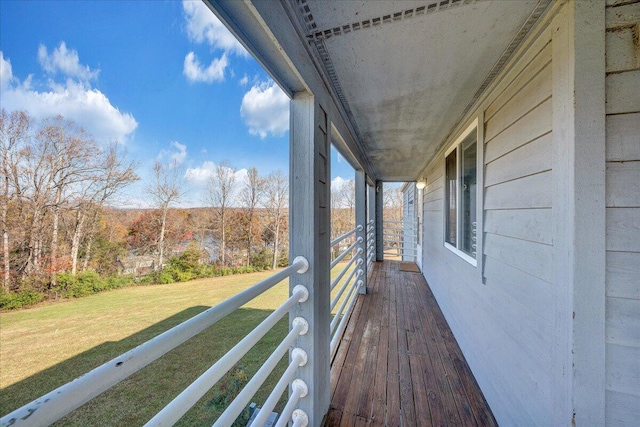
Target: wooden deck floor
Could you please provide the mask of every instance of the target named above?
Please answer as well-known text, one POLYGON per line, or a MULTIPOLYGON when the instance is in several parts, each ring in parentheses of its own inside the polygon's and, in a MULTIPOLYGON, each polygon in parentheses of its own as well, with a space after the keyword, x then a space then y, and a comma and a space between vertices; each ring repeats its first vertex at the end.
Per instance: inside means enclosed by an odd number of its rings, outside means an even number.
POLYGON ((355 426, 359 425, 382 426, 496 426, 496 422, 430 290, 421 273, 399 271, 400 262, 387 261, 375 263, 366 296, 360 296, 335 356, 331 371, 331 405, 324 426, 355 426))

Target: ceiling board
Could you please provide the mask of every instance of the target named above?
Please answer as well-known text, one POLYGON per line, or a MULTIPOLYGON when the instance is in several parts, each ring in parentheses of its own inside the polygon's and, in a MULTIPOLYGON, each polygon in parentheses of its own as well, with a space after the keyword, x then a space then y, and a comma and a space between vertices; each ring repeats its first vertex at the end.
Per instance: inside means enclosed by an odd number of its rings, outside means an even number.
POLYGON ((301 14, 307 13, 308 35, 324 49, 325 67, 333 73, 333 80, 359 132, 364 146, 380 180, 413 180, 455 126, 478 89, 525 22, 538 2, 534 0, 458 2, 455 6, 440 6, 429 13, 426 8, 433 2, 405 1, 373 2, 332 0, 317 2, 302 2, 301 14), (415 12, 422 7, 422 13, 415 12))

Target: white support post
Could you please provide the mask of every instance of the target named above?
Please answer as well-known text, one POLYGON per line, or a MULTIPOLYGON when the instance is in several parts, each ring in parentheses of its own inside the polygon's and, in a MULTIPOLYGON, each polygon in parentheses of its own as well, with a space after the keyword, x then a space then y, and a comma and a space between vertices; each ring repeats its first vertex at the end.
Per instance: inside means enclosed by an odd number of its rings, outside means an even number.
POLYGON ((554 20, 552 45, 553 63, 553 164, 554 278, 556 319, 554 335, 556 342, 553 354, 555 375, 553 425, 605 425, 605 323, 606 223, 605 164, 605 2, 569 1, 554 20))
POLYGON ((383 261, 384 244, 383 225, 383 212, 384 200, 383 185, 382 181, 376 181, 375 188, 375 229, 376 251, 376 261, 383 261))
POLYGON ((355 200, 356 226, 360 227, 356 232, 356 238, 361 241, 359 247, 363 249, 361 255, 363 262, 360 267, 363 271, 360 279, 357 280, 363 280, 363 284, 359 289, 360 294, 367 294, 367 277, 368 273, 367 268, 367 258, 368 254, 367 247, 367 219, 366 210, 367 206, 366 195, 366 177, 364 171, 360 170, 355 170, 355 200))
MULTIPOLYGON (((309 332, 297 340, 296 346, 306 351, 308 355, 308 364, 299 368, 297 377, 308 385, 309 394, 300 398, 298 408, 308 414, 310 426, 320 425, 329 408, 330 370, 330 225, 330 123, 326 113, 318 103, 316 98, 307 93, 297 93, 291 102, 290 127, 290 257, 303 256, 309 260, 310 267, 306 273, 293 275, 290 279, 290 290, 300 283, 309 289, 309 300, 293 308, 290 313, 290 323, 297 317, 303 317, 309 324, 309 332)), ((290 385, 290 395, 293 389, 290 385)))

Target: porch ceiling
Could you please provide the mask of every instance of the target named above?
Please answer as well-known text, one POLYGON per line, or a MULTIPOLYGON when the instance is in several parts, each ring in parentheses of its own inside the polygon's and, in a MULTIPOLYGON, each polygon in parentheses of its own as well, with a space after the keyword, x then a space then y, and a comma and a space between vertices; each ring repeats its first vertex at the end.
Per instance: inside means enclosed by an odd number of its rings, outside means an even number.
POLYGON ((298 0, 295 11, 309 43, 321 61, 325 72, 355 131, 357 139, 377 178, 386 181, 413 181, 433 156, 470 106, 482 87, 486 85, 540 14, 549 0, 490 1, 459 0, 431 1, 356 1, 332 0, 316 1, 298 0))

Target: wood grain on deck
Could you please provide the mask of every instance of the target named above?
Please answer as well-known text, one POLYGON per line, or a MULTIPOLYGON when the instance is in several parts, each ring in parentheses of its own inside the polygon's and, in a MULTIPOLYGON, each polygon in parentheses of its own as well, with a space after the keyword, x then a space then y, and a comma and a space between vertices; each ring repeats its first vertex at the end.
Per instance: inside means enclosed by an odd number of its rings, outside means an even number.
POLYGON ((386 261, 374 264, 368 287, 368 294, 359 297, 337 351, 331 369, 331 405, 323 426, 437 426, 446 425, 469 426, 497 426, 496 422, 423 276, 418 273, 400 271, 398 262, 386 261))

